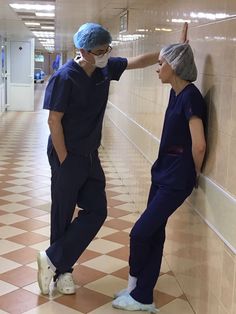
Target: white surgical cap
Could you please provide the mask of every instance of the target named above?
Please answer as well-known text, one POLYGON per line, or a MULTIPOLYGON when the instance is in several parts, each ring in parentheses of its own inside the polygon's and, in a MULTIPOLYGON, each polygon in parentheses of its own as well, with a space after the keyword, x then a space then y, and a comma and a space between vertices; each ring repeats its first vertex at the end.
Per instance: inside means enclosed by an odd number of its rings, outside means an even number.
POLYGON ((186 44, 175 44, 169 45, 163 48, 160 52, 160 58, 164 58, 166 61, 172 68, 179 77, 184 80, 192 82, 196 80, 197 78, 197 70, 194 59, 193 53, 191 48, 190 45, 185 43, 186 44))

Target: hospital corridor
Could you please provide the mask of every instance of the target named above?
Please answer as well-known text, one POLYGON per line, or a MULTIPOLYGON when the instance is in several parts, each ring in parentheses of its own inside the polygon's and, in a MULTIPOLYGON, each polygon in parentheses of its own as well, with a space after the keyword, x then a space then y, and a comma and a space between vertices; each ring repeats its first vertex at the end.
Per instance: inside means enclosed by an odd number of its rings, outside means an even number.
MULTIPOLYGON (((98 150, 102 167, 106 178, 107 217, 101 228, 74 265, 72 273, 76 292, 72 294, 61 293, 52 280, 48 294, 42 294, 37 281, 37 254, 50 246, 51 182, 51 171, 47 154, 48 137, 50 132, 48 122, 48 110, 42 109, 49 80, 68 62, 80 54, 73 41, 73 35, 83 23, 91 22, 101 24, 112 36, 111 48, 107 47, 110 56, 128 58, 161 50, 164 46, 180 42, 181 32, 184 22, 188 23, 188 39, 193 52, 198 74, 195 84, 203 96, 207 110, 206 140, 207 149, 198 185, 187 199, 168 219, 161 270, 153 294, 155 306, 160 314, 236 314, 236 104, 236 0, 175 0, 82 0, 20 1, 0 0, 0 53, 1 57, 0 74, 0 314, 103 314, 148 313, 140 310, 130 312, 112 307, 115 293, 127 287, 129 271, 130 232, 135 223, 146 208, 151 181, 151 168, 158 155, 166 109, 169 100, 170 84, 163 84, 158 76, 156 64, 143 68, 126 70, 118 80, 111 80, 103 123, 101 144, 98 150)), ((72 220, 83 210, 77 204, 72 220)))

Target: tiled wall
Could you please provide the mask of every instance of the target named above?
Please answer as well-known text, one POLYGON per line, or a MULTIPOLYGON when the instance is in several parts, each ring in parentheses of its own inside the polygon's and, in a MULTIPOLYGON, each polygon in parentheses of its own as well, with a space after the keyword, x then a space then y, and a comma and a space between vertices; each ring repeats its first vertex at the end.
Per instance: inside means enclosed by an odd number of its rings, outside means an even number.
MULTIPOLYGON (((209 116, 207 135, 208 149, 206 162, 198 191, 195 191, 189 199, 192 206, 215 232, 209 231, 209 260, 206 266, 206 272, 213 269, 217 276, 221 279, 204 288, 205 292, 212 287, 216 287, 216 293, 210 296, 209 307, 206 313, 235 313, 236 285, 235 273, 236 269, 236 173, 236 108, 235 104, 236 90, 236 0, 205 0, 173 1, 149 0, 145 1, 135 1, 136 5, 129 9, 128 32, 119 34, 119 17, 111 21, 104 21, 104 25, 110 29, 114 39, 122 40, 114 50, 114 55, 125 56, 133 56, 146 52, 158 50, 164 45, 178 41, 182 24, 175 22, 181 19, 190 20, 189 27, 189 35, 190 43, 194 51, 199 74, 196 83, 206 100, 208 108, 209 116), (125 35, 134 35, 133 38, 125 35), (216 261, 218 255, 220 259, 216 261), (142 29, 146 31, 137 31, 142 29)), ((120 81, 113 83, 111 87, 109 107, 107 112, 110 118, 144 155, 151 163, 156 159, 164 114, 168 100, 169 87, 161 84, 155 71, 156 67, 152 66, 143 70, 126 71, 120 81)), ((197 294, 191 297, 193 306, 197 312, 203 314, 200 310, 200 300, 197 294)), ((179 272, 179 266, 170 256, 170 262, 175 271, 179 272)), ((180 275, 180 281, 184 288, 188 286, 187 279, 180 275)), ((142 184, 139 179, 136 184, 137 191, 142 184)), ((143 203, 137 202, 140 206, 139 210, 143 209, 143 203)))

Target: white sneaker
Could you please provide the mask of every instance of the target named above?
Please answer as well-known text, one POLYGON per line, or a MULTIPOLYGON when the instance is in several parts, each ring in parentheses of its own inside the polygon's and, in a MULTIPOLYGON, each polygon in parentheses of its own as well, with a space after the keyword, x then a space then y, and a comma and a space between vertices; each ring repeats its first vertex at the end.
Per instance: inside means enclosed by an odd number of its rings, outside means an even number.
POLYGON ((38 284, 42 294, 49 294, 49 287, 53 277, 55 274, 48 263, 48 259, 46 253, 47 252, 42 251, 40 252, 39 252, 37 257, 38 271, 38 284))
POLYGON ((126 295, 130 293, 128 291, 126 287, 125 289, 123 289, 118 292, 114 293, 114 298, 117 298, 123 295, 126 295))
POLYGON ((68 273, 60 274, 56 282, 56 286, 58 291, 63 294, 75 294, 76 288, 75 290, 75 285, 72 276, 72 274, 67 272, 68 273))
POLYGON ((150 304, 143 304, 139 302, 134 299, 128 294, 119 297, 112 302, 112 306, 115 308, 130 311, 146 311, 152 313, 157 313, 159 310, 155 308, 155 307, 154 303, 150 304))

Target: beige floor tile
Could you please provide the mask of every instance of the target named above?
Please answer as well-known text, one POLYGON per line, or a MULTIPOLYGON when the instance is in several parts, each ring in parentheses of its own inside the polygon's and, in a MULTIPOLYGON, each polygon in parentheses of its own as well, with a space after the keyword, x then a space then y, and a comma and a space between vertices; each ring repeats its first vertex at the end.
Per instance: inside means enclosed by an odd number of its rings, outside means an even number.
POLYGON ((100 229, 100 230, 96 236, 96 238, 102 238, 106 236, 110 235, 117 232, 117 230, 115 229, 104 226, 100 229))
POLYGON ((179 299, 175 299, 175 300, 160 308, 160 313, 167 314, 177 314, 175 313, 182 314, 194 314, 194 312, 192 308, 187 301, 186 301, 179 299))
POLYGON ((120 179, 120 175, 115 172, 110 172, 106 173, 106 176, 107 180, 114 179, 120 179))
POLYGON ((0 274, 4 273, 8 271, 12 270, 21 266, 22 265, 6 258, 0 257, 0 274))
POLYGON ((50 214, 45 214, 47 215, 42 215, 36 218, 36 219, 40 221, 47 222, 49 225, 50 221, 50 214))
POLYGON ((130 194, 122 194, 112 197, 112 199, 119 200, 125 202, 133 203, 132 202, 132 200, 130 194))
MULTIPOLYGON (((86 314, 127 314, 127 312, 128 311, 118 310, 112 307, 112 303, 110 302, 106 304, 105 305, 100 307, 95 310, 88 313, 86 314)), ((128 312, 129 313, 142 314, 146 312, 140 311, 134 311, 136 312, 128 312)))
POLYGON ((116 186, 123 186, 123 184, 122 180, 117 180, 119 179, 115 180, 116 179, 110 180, 110 179, 106 181, 107 183, 108 184, 116 186))
POLYGON ((1 199, 11 202, 19 202, 24 201, 32 198, 30 198, 30 197, 19 194, 12 194, 2 197, 1 198, 1 199))
POLYGON ((47 240, 30 246, 32 248, 40 251, 43 250, 44 250, 48 248, 50 244, 50 242, 51 241, 47 240))
POLYGON ((83 313, 63 305, 59 304, 55 302, 51 301, 36 308, 26 312, 23 313, 26 314, 44 314, 48 313, 53 314, 57 314, 61 313, 66 314, 83 314, 83 313))
POLYGON ((14 193, 22 193, 27 192, 33 189, 31 189, 31 188, 20 185, 18 185, 8 188, 3 189, 3 190, 14 193))
POLYGON ((22 204, 16 203, 8 203, 4 205, 2 205, 1 204, 0 209, 5 210, 7 212, 12 213, 27 209, 30 207, 28 206, 26 206, 22 204))
POLYGON ((48 236, 50 235, 50 226, 48 226, 38 229, 34 230, 33 232, 43 235, 48 236))
POLYGON ((20 216, 20 215, 9 213, 10 214, 2 215, 0 218, 0 222, 5 224, 8 225, 14 224, 20 222, 27 220, 27 218, 25 217, 20 216))
POLYGON ((111 275, 107 275, 107 276, 92 282, 86 285, 85 287, 92 290, 102 293, 111 297, 114 297, 115 292, 119 291, 127 286, 127 281, 111 275))
POLYGON ((106 240, 102 239, 96 239, 98 240, 93 240, 88 247, 88 249, 102 254, 105 254, 117 249, 121 248, 123 245, 106 240))
POLYGON ((129 211, 133 211, 132 212, 136 210, 136 205, 133 203, 127 203, 123 204, 115 206, 115 208, 129 211))
POLYGON ((106 273, 109 274, 118 270, 126 266, 127 263, 120 259, 104 255, 102 255, 100 256, 81 264, 106 273))
POLYGON ((4 239, 18 235, 19 235, 26 232, 26 231, 10 226, 2 226, 1 228, 0 226, 0 230, 1 238, 4 239))
POLYGON ((9 180, 5 182, 8 183, 16 185, 23 185, 31 183, 32 181, 25 179, 15 179, 13 180, 9 180))
POLYGON ((163 256, 161 267, 161 271, 162 273, 166 273, 170 271, 170 268, 167 262, 166 261, 166 260, 163 256))
POLYGON ((16 250, 24 247, 23 245, 17 244, 13 242, 6 240, 0 240, 0 251, 2 255, 16 250))
MULTIPOLYGON (((61 296, 61 295, 57 290, 53 282, 51 282, 49 289, 49 294, 47 295, 45 295, 43 296, 49 300, 52 300, 57 298, 61 296)), ((23 289, 32 293, 39 296, 42 296, 40 289, 37 282, 34 282, 30 284, 23 287, 23 289)))
POLYGON ((124 194, 128 193, 128 191, 127 187, 123 186, 120 186, 116 187, 108 188, 109 191, 111 191, 119 193, 124 193, 124 194))
POLYGON ((1 280, 0 281, 0 296, 2 296, 3 295, 11 292, 18 289, 18 287, 8 283, 1 280))
POLYGON ((156 286, 157 290, 162 291, 160 292, 166 293, 177 298, 183 294, 182 290, 180 288, 179 284, 174 276, 171 276, 167 274, 163 274, 163 275, 159 277, 158 281, 156 286))
POLYGON ((138 219, 140 216, 140 214, 138 213, 134 213, 121 217, 122 220, 128 221, 132 223, 135 223, 138 219))

